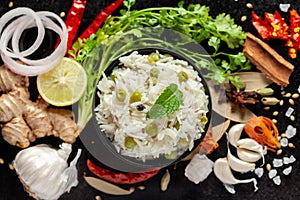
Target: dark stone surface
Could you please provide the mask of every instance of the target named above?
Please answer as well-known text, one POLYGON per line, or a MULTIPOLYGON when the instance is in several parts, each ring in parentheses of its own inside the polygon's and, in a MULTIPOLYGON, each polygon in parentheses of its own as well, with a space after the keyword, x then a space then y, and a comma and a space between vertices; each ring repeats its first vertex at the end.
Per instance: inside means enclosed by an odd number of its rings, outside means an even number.
MULTIPOLYGON (((61 199, 89 200, 94 199, 96 195, 100 195, 104 200, 145 199, 193 200, 204 199, 290 199, 300 199, 300 193, 299 183, 300 179, 300 166, 297 160, 293 165, 292 175, 286 176, 281 175, 282 183, 280 186, 275 186, 273 182, 268 178, 266 173, 258 181, 259 191, 253 192, 253 184, 241 184, 236 186, 236 195, 229 194, 218 180, 213 173, 203 182, 197 185, 187 180, 184 174, 184 170, 187 163, 182 162, 177 165, 177 169, 173 171, 173 166, 170 167, 171 179, 169 189, 165 192, 160 192, 160 180, 163 174, 164 170, 161 171, 159 175, 143 183, 134 186, 145 185, 146 189, 142 192, 137 189, 135 193, 129 196, 114 196, 103 194, 89 187, 83 180, 83 173, 89 173, 85 163, 88 153, 84 151, 78 164, 79 176, 79 183, 78 187, 72 189, 70 193, 62 196, 61 199)), ((211 15, 215 16, 222 12, 226 12, 235 18, 237 23, 242 25, 245 31, 249 31, 256 35, 256 33, 249 21, 252 9, 261 15, 265 12, 273 12, 279 9, 279 3, 291 3, 291 9, 295 9, 300 13, 300 4, 292 0, 252 0, 248 1, 242 0, 191 0, 185 2, 186 6, 189 3, 197 3, 210 6, 211 11, 211 15), (246 3, 253 3, 253 9, 246 8, 246 3), (240 18, 245 15, 248 18, 246 22, 241 22, 240 18)), ((0 166, 0 200, 21 200, 32 199, 23 190, 22 186, 14 172, 8 168, 8 163, 11 162, 16 154, 20 149, 10 146, 1 137, 0 142, 0 158, 5 159, 5 164, 0 166)), ((47 10, 52 11, 58 14, 63 11, 67 13, 72 1, 68 0, 14 0, 14 7, 26 6, 36 10, 47 10)), ((277 41, 273 42, 269 44, 284 57, 290 61, 295 65, 295 70, 290 81, 291 83, 285 90, 292 93, 296 92, 299 85, 299 58, 292 60, 288 59, 286 49, 282 43, 277 41)), ((114 0, 97 1, 93 0, 88 2, 86 11, 79 32, 80 33, 89 25, 99 11, 114 0)), ((278 119, 278 127, 280 132, 284 132, 287 125, 292 124, 299 129, 299 100, 297 100, 295 107, 296 122, 289 121, 283 114, 289 105, 286 104, 282 107, 275 108, 280 111, 282 117, 278 119)), ((172 6, 177 6, 178 0, 153 1, 145 0, 139 0, 134 7, 138 9, 149 7, 172 6)), ((209 157, 214 160, 217 158, 225 155, 226 144, 224 138, 220 143, 220 148, 209 157)), ((299 149, 300 144, 299 139, 299 134, 292 141, 296 145, 296 149, 284 152, 290 155, 293 154, 298 160, 300 157, 299 149)), ((8 6, 9 0, 2 0, 0 3, 0 16, 10 9, 8 6)), ((37 141, 40 143, 44 142, 58 144, 57 140, 52 138, 48 138, 37 141)), ((271 112, 265 112, 262 110, 254 110, 258 114, 263 114, 267 116, 271 116, 271 112)), ((271 152, 266 159, 269 163, 275 155, 271 152)), ((76 148, 83 148, 79 139, 74 146, 76 148)), ((287 19, 289 14, 281 12, 281 13, 287 19)), ((243 178, 250 177, 246 174, 238 177, 243 178)), ((279 92, 280 88, 274 86, 279 92)))

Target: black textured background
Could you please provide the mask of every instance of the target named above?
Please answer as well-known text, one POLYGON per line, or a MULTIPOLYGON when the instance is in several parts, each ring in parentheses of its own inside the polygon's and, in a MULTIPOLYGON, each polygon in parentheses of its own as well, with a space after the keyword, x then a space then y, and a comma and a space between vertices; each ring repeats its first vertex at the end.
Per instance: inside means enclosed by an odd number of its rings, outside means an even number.
MULTIPOLYGON (((170 167, 171 181, 169 185, 169 189, 165 192, 160 191, 160 180, 163 174, 164 170, 157 176, 147 181, 136 186, 143 185, 147 188, 143 191, 136 190, 135 193, 129 196, 114 196, 103 194, 91 188, 84 182, 82 177, 84 172, 89 173, 86 167, 85 162, 88 155, 84 150, 78 165, 80 184, 68 194, 64 194, 60 199, 93 200, 97 194, 105 200, 144 199, 192 200, 205 199, 290 199, 300 199, 300 165, 298 160, 293 165, 293 169, 292 174, 286 177, 282 177, 282 184, 276 187, 271 180, 269 180, 266 174, 258 181, 259 190, 254 194, 252 184, 242 184, 235 186, 237 194, 233 195, 229 194, 217 179, 213 173, 203 182, 197 185, 187 180, 184 175, 184 170, 187 163, 179 163, 176 170, 170 167)), ((184 3, 197 3, 210 6, 211 11, 211 15, 215 16, 223 11, 234 17, 237 23, 243 26, 244 30, 256 34, 249 20, 252 9, 261 15, 265 12, 273 12, 279 9, 279 3, 291 3, 291 9, 296 9, 300 14, 300 4, 292 0, 251 0, 247 1, 243 0, 191 0, 184 3), (241 23, 240 19, 243 15, 247 16, 247 21, 241 23), (246 8, 246 3, 253 3, 253 9, 246 8)), ((23 190, 22 186, 14 172, 8 168, 8 163, 12 161, 19 149, 9 145, 0 138, 0 158, 5 159, 5 164, 0 165, 0 200, 21 200, 32 199, 23 190)), ((35 10, 48 10, 59 14, 63 12, 67 13, 71 5, 72 0, 15 0, 13 7, 27 6, 35 10)), ((79 30, 79 34, 87 27, 98 13, 114 0, 88 0, 87 7, 79 30)), ((270 45, 295 65, 295 70, 290 80, 290 85, 285 90, 293 93, 296 92, 299 85, 299 58, 291 60, 287 58, 287 51, 282 42, 272 41, 270 45)), ((149 7, 172 6, 176 6, 179 1, 171 0, 138 0, 134 8, 139 9, 149 7)), ((292 124, 299 129, 299 102, 296 101, 295 109, 296 121, 291 123, 286 117, 279 118, 278 128, 282 133, 288 124, 292 124)), ((226 155, 224 149, 226 145, 224 139, 220 142, 220 148, 209 157, 213 160, 221 156, 226 155)), ((288 152, 294 155, 296 159, 300 159, 299 147, 300 145, 298 134, 293 141, 297 148, 288 152)), ((8 5, 10 1, 6 0, 0 1, 0 16, 10 9, 8 5)), ((257 108, 254 113, 270 116, 270 112, 265 112, 257 108)), ((39 140, 39 142, 45 142, 58 143, 57 139, 47 139, 39 140)), ((286 105, 277 109, 284 112, 288 106, 286 105)), ((74 146, 82 148, 79 139, 74 146)), ((288 18, 288 14, 281 12, 283 17, 288 18)), ((269 162, 272 157, 266 158, 269 162)), ((273 87, 280 90, 277 86, 273 87)))

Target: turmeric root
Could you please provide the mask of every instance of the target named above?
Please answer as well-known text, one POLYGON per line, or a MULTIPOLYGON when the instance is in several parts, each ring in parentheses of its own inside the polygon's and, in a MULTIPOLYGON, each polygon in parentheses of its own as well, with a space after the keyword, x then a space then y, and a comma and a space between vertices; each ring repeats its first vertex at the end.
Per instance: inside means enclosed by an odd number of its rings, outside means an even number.
POLYGON ((68 143, 74 143, 79 133, 79 128, 73 119, 74 115, 72 111, 61 109, 48 108, 48 104, 40 98, 35 102, 30 101, 30 95, 27 88, 28 86, 28 78, 17 75, 10 71, 5 67, 0 67, 0 84, 3 82, 16 81, 15 84, 9 83, 2 87, 0 85, 0 90, 4 93, 0 97, 0 122, 4 123, 2 126, 2 136, 9 144, 17 146, 21 148, 25 148, 29 146, 31 141, 32 142, 39 138, 52 135, 59 138, 68 143), (7 73, 9 77, 1 76, 7 73))

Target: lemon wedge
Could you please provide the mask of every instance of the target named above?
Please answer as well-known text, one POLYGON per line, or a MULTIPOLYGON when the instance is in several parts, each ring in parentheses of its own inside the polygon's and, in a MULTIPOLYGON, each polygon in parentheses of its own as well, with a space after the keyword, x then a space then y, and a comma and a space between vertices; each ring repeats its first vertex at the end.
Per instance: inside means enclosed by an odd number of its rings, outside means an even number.
POLYGON ((49 71, 43 74, 37 76, 37 86, 39 93, 44 100, 50 104, 56 106, 65 106, 72 105, 80 99, 84 92, 86 88, 87 82, 87 78, 86 73, 83 67, 79 63, 72 59, 64 57, 59 64, 49 71))

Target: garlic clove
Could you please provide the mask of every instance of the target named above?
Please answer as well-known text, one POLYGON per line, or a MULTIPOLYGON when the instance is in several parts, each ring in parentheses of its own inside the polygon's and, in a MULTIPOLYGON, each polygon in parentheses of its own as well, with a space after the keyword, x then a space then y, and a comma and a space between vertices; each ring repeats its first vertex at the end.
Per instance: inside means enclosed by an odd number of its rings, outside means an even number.
MULTIPOLYGON (((257 161, 261 158, 263 159, 263 166, 265 162, 265 161, 264 157, 266 149, 263 148, 263 146, 253 139, 249 138, 244 138, 237 141, 237 148, 247 150, 255 153, 259 153, 260 154, 260 158, 257 157, 258 160, 257 161)), ((243 152, 241 156, 242 156, 246 153, 244 152, 243 152)), ((251 158, 252 157, 248 158, 251 159, 251 158)), ((254 153, 253 155, 255 155, 254 153)), ((245 159, 247 159, 246 157, 245 159)))
POLYGON ((54 200, 59 198, 64 192, 69 191, 72 186, 76 186, 78 184, 77 175, 77 170, 75 166, 82 150, 79 150, 76 157, 68 168, 67 160, 70 153, 73 145, 65 143, 61 145, 59 151, 47 145, 38 145, 30 147, 26 149, 21 150, 16 156, 13 162, 14 167, 18 175, 20 180, 24 186, 25 190, 32 196, 37 199, 49 199, 54 200))
POLYGON ((250 163, 242 160, 238 158, 233 155, 232 154, 229 148, 228 147, 227 160, 228 158, 228 163, 231 169, 238 172, 245 173, 250 171, 254 171, 255 169, 255 165, 254 163, 250 163))
POLYGON ((236 124, 231 127, 228 132, 228 139, 229 143, 235 147, 237 147, 237 142, 240 138, 244 127, 246 125, 242 123, 238 124, 236 124))
POLYGON ((237 184, 244 183, 248 183, 253 182, 255 190, 253 191, 257 191, 257 182, 255 178, 240 180, 235 178, 233 175, 228 162, 227 158, 220 158, 216 160, 214 164, 214 173, 219 180, 224 184, 234 185, 237 184))
POLYGON ((262 155, 260 153, 252 151, 246 150, 248 149, 237 148, 237 154, 240 159, 244 161, 254 163, 261 159, 262 157, 262 155))

